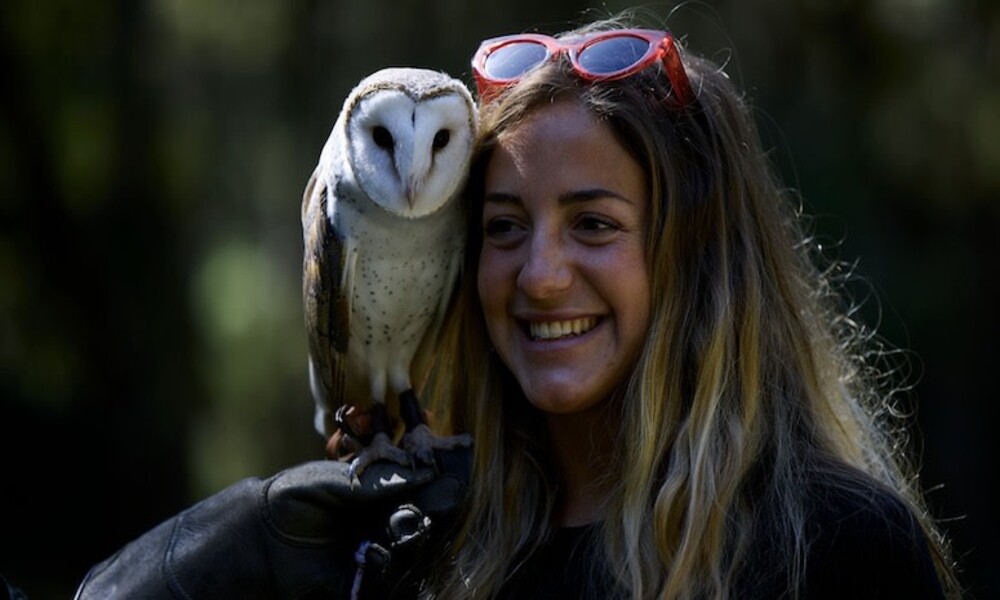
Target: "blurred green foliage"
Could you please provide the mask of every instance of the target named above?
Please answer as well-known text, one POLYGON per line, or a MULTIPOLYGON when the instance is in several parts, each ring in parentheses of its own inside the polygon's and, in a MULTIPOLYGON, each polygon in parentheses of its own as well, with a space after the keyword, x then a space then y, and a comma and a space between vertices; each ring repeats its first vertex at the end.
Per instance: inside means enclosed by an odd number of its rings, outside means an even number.
MULTIPOLYGON (((322 441, 312 428, 300 294, 301 238, 299 214, 302 191, 347 91, 364 76, 383 66, 412 65, 439 68, 471 82, 467 61, 483 37, 535 29, 550 33, 636 5, 577 1, 477 3, 454 0, 251 0, 98 0, 91 2, 6 0, 0 8, 0 99, 0 432, 4 479, 0 517, 0 570, 34 598, 68 598, 88 567, 163 518, 245 476, 261 475, 322 454, 322 441)), ((874 296, 861 309, 888 341, 913 352, 925 485, 945 487, 930 498, 942 517, 968 517, 951 525, 973 591, 997 590, 996 520, 987 512, 997 446, 986 416, 996 396, 990 376, 996 360, 1000 192, 1000 5, 984 0, 728 0, 643 4, 639 12, 672 28, 693 51, 716 59, 747 92, 771 155, 834 257, 854 262, 874 296)))

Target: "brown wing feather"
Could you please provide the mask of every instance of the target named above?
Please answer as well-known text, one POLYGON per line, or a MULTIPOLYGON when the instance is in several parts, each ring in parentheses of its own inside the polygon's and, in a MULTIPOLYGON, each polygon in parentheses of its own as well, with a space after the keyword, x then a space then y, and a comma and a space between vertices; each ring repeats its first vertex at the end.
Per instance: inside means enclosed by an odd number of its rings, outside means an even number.
MULTIPOLYGON (((348 343, 350 310, 348 292, 343 286, 346 261, 343 240, 327 217, 328 187, 316 170, 307 185, 303 199, 302 218, 304 235, 303 298, 310 357, 322 388, 325 403, 331 413, 344 403, 344 363, 348 343)), ((333 431, 332 423, 326 423, 327 431, 333 431)))

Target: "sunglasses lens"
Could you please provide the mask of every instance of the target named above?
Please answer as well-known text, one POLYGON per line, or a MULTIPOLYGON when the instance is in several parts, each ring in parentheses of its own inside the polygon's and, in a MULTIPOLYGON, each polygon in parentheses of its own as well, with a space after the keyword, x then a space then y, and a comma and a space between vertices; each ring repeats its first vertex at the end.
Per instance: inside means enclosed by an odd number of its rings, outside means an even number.
POLYGON ((486 59, 484 65, 484 71, 491 78, 503 80, 517 78, 544 61, 547 55, 545 46, 535 42, 526 41, 507 44, 492 52, 486 59))
POLYGON ((642 59, 650 48, 650 42, 641 38, 629 36, 617 36, 603 39, 589 45, 580 52, 577 58, 580 67, 586 71, 596 75, 610 75, 626 69, 634 65, 642 59))

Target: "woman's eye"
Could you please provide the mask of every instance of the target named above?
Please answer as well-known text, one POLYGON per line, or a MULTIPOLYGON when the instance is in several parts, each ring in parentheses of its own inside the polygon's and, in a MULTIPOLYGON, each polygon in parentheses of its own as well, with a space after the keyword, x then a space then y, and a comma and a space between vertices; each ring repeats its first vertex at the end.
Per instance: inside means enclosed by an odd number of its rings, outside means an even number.
POLYGON ((484 233, 486 237, 495 237, 518 232, 522 229, 517 222, 509 218, 498 218, 491 218, 484 226, 484 233))
POLYGON ((591 215, 587 215, 578 219, 577 224, 577 228, 584 231, 601 233, 615 231, 619 228, 615 223, 607 219, 591 215))

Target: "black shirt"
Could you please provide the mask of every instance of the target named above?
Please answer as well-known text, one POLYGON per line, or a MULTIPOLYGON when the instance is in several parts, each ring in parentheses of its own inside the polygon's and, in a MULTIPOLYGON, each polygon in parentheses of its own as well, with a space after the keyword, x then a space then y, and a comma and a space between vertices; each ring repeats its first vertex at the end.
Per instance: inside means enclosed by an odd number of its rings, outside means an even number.
MULTIPOLYGON (((799 598, 811 600, 836 599, 943 599, 944 595, 933 564, 927 542, 916 520, 903 503, 887 492, 873 488, 845 491, 843 486, 819 484, 810 496, 805 536, 808 546, 799 598)), ((599 526, 595 525, 557 529, 536 553, 515 568, 499 594, 499 598, 529 600, 625 598, 625 594, 616 587, 607 566, 599 557, 599 526)), ((737 585, 729 597, 739 599, 772 599, 789 597, 786 552, 768 539, 766 518, 744 559, 737 585)))

